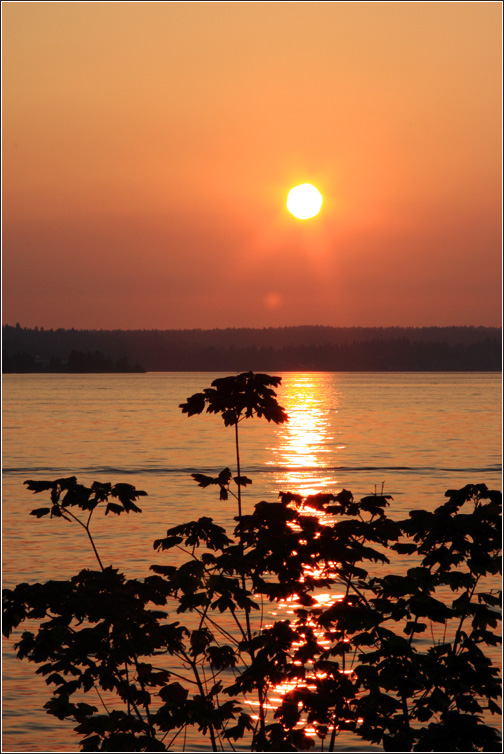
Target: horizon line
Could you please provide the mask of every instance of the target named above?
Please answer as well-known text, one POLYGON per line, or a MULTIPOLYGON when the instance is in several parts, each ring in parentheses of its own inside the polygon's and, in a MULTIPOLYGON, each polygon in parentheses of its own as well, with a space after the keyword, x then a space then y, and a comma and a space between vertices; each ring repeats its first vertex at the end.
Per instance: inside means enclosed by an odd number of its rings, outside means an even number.
POLYGON ((3 323, 2 328, 11 328, 17 330, 32 330, 40 332, 55 332, 63 330, 78 332, 211 332, 232 330, 237 331, 248 331, 312 329, 351 330, 431 330, 454 329, 490 329, 497 330, 502 329, 502 323, 497 325, 383 325, 323 325, 317 324, 262 326, 238 326, 216 327, 153 327, 149 328, 141 327, 132 328, 110 327, 103 328, 89 327, 76 327, 62 326, 58 327, 32 326, 23 326, 18 322, 14 325, 3 323))

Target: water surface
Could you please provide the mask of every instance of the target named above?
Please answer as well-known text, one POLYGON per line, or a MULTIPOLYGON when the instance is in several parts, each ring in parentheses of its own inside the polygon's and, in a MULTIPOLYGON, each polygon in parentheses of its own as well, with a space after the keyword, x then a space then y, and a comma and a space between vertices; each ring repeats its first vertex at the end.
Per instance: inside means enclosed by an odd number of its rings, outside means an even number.
MULTIPOLYGON (((169 555, 152 551, 152 541, 164 535, 167 528, 202 515, 211 515, 220 524, 232 527, 236 513, 233 501, 217 501, 214 489, 200 490, 189 475, 195 471, 215 475, 226 466, 234 468, 234 434, 215 414, 187 418, 178 407, 188 396, 208 386, 217 374, 193 373, 152 373, 115 375, 5 375, 3 415, 4 467, 3 488, 4 586, 71 576, 83 567, 97 568, 83 530, 62 520, 37 519, 28 515, 31 509, 47 504, 43 493, 35 496, 22 486, 25 479, 52 479, 75 474, 81 483, 126 481, 149 493, 141 500, 142 514, 117 517, 96 516, 94 536, 104 562, 117 567, 131 577, 144 577, 151 563, 166 563, 169 555)), ((412 508, 433 509, 442 503, 445 490, 471 483, 485 483, 491 488, 501 488, 501 375, 490 373, 286 373, 277 395, 290 416, 290 422, 278 426, 251 419, 240 425, 242 471, 254 481, 245 494, 244 513, 261 499, 275 500, 279 490, 306 493, 350 489, 357 498, 383 488, 392 498, 390 515, 401 519, 412 508)), ((48 716, 40 709, 49 696, 44 680, 34 674, 35 666, 15 659, 11 641, 5 643, 4 688, 4 751, 58 751, 79 750, 70 725, 48 716)), ((341 745, 357 745, 342 738, 341 745)))

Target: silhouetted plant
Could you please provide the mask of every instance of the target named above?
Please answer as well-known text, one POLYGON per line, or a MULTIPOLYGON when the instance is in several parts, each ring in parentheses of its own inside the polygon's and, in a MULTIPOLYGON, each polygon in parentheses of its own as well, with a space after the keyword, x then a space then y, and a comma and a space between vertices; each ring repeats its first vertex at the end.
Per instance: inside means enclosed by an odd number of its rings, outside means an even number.
MULTIPOLYGON (((153 574, 142 580, 128 580, 111 567, 103 567, 89 531, 90 519, 83 523, 102 570, 85 570, 68 581, 25 584, 4 591, 4 631, 6 635, 28 618, 39 620, 38 632, 25 631, 16 645, 18 655, 40 664, 38 671, 56 691, 45 707, 51 715, 76 721, 83 751, 132 751, 181 750, 179 742, 189 727, 208 737, 212 750, 233 749, 234 740, 252 751, 295 751, 311 749, 319 738, 332 752, 339 732, 347 730, 390 751, 501 751, 498 732, 484 720, 484 713, 499 714, 499 673, 483 650, 498 643, 499 595, 485 582, 500 570, 500 494, 481 484, 447 491, 447 501, 433 512, 413 510, 405 521, 394 521, 385 514, 391 497, 382 494, 356 499, 346 490, 309 496, 281 492, 277 503, 259 502, 251 513, 239 516, 232 536, 206 516, 169 529, 154 545, 156 550, 184 552, 184 561, 151 566, 153 574), (265 602, 292 609, 293 618, 264 621, 265 602), (403 575, 395 574, 394 559, 401 555, 411 559, 411 566, 403 575), (188 619, 185 627, 158 608, 168 605, 188 619), (99 709, 81 699, 94 688, 101 700, 99 709)), ((73 518, 78 508, 87 516, 101 503, 107 512, 139 511, 134 502, 141 493, 129 485, 78 485, 74 477, 54 482, 27 482, 35 493, 49 491, 53 507, 37 509, 34 515, 73 518)), ((206 409, 221 412, 227 425, 235 425, 259 404, 241 404, 241 391, 221 404, 205 391, 203 403, 194 396, 183 407, 190 415, 206 409)), ((200 487, 214 484, 225 497, 234 478, 227 468, 217 478, 193 474, 200 487)), ((231 377, 224 392, 234 393, 231 377)), ((246 375, 245 385, 252 384, 254 375, 246 375)))
MULTIPOLYGON (((233 477, 237 487, 238 516, 242 516, 241 495, 241 487, 251 483, 251 480, 241 476, 238 425, 244 420, 254 416, 267 418, 267 422, 282 423, 288 420, 288 416, 276 399, 276 392, 272 389, 281 383, 281 378, 268 375, 250 372, 232 376, 215 379, 208 388, 189 397, 186 402, 178 406, 189 416, 203 413, 205 409, 209 413, 221 414, 225 426, 235 426, 235 448, 237 468, 237 477, 233 477)), ((203 482, 220 484, 221 489, 221 499, 226 499, 231 477, 223 484, 202 475, 192 475, 201 486, 207 485, 203 482)), ((230 470, 226 469, 220 474, 225 474, 230 470)))

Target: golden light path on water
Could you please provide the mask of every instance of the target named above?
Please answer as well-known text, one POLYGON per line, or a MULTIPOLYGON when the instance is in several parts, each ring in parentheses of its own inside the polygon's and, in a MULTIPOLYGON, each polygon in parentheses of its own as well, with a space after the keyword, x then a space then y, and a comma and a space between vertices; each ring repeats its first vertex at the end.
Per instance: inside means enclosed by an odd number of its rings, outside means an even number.
MULTIPOLYGON (((325 471, 327 455, 336 448, 330 446, 334 441, 331 428, 327 397, 323 392, 320 384, 309 374, 293 374, 284 384, 281 396, 281 402, 289 417, 289 421, 279 427, 278 446, 273 448, 272 460, 267 463, 280 468, 275 480, 278 489, 295 492, 304 496, 336 487, 337 481, 329 470, 325 471)), ((331 396, 332 410, 336 412, 335 405, 335 396, 331 396)), ((345 448, 337 445, 336 450, 345 448)))
MULTIPOLYGON (((329 446, 334 443, 326 397, 311 374, 291 375, 282 391, 281 402, 289 417, 289 421, 280 426, 278 435, 279 445, 273 448, 273 458, 269 463, 279 468, 275 480, 278 490, 289 491, 305 497, 323 491, 335 491, 339 483, 331 469, 326 469, 328 453, 342 449, 346 446, 329 446)), ((273 711, 282 703, 284 695, 293 690, 302 687, 314 690, 313 679, 324 678, 328 674, 308 669, 304 678, 293 678, 270 689, 265 709, 273 711)), ((289 620, 294 623, 296 619, 296 610, 302 607, 295 595, 279 602, 272 614, 276 620, 289 620)), ((327 609, 345 595, 320 591, 311 594, 315 602, 314 608, 327 609)), ((323 630, 317 629, 314 620, 307 624, 312 627, 320 647, 326 650, 332 642, 326 638, 323 630)), ((316 579, 331 576, 329 562, 326 569, 306 568, 306 575, 316 579)), ((320 512, 303 504, 303 512, 309 515, 317 515, 323 524, 327 522, 320 512)), ((316 729, 311 726, 304 728, 307 735, 317 736, 316 729)), ((249 698, 248 702, 253 709, 259 707, 259 702, 249 698)), ((301 718, 297 727, 304 727, 307 719, 301 718)), ((301 661, 294 660, 294 665, 303 665, 301 661)), ((253 715, 254 719, 259 719, 259 715, 253 715)), ((345 669, 345 674, 353 671, 345 669)), ((329 733, 333 727, 328 726, 329 733)), ((296 650, 296 642, 292 648, 296 650)))

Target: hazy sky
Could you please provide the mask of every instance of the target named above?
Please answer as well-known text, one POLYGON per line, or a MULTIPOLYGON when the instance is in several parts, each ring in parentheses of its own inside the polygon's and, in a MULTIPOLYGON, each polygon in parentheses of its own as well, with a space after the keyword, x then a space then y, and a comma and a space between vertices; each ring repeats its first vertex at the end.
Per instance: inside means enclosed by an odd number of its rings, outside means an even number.
POLYGON ((25 326, 92 328, 200 328, 313 324, 350 326, 499 325, 501 307, 501 2, 261 2, 140 2, 4 2, 3 9, 3 322, 25 326), (295 220, 284 207, 289 188, 304 181, 316 185, 325 198, 320 215, 311 220, 295 220))

